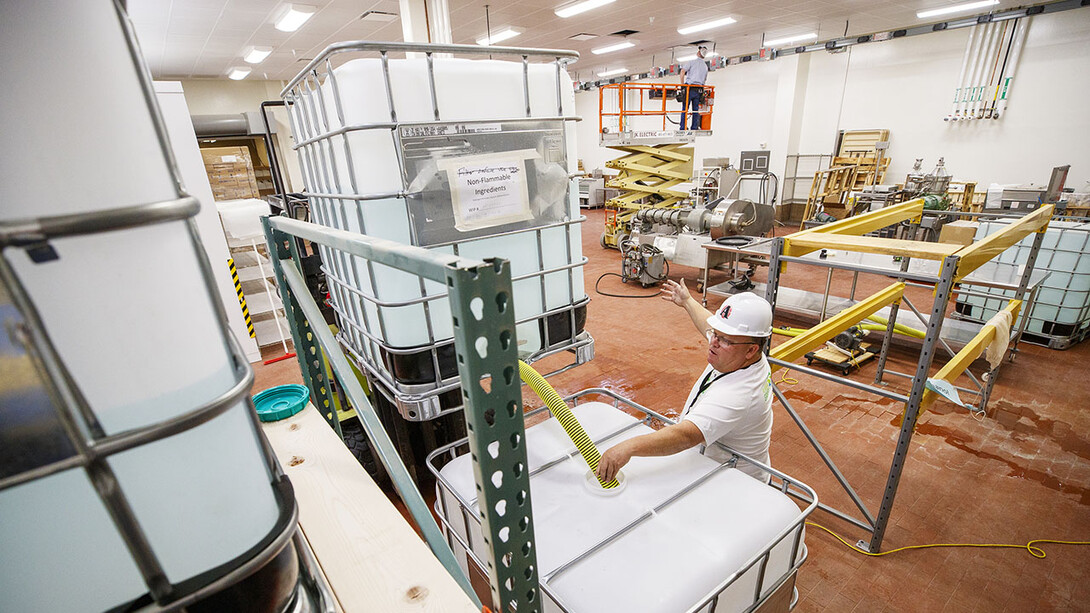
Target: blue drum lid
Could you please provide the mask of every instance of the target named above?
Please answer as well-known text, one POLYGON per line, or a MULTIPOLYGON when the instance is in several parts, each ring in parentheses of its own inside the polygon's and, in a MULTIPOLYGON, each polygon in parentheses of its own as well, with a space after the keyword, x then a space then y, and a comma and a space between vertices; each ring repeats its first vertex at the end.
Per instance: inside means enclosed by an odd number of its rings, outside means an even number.
POLYGON ((309 399, 309 391, 305 386, 296 384, 288 384, 267 389, 253 396, 253 402, 260 421, 265 422, 277 421, 294 415, 302 410, 306 405, 309 399))

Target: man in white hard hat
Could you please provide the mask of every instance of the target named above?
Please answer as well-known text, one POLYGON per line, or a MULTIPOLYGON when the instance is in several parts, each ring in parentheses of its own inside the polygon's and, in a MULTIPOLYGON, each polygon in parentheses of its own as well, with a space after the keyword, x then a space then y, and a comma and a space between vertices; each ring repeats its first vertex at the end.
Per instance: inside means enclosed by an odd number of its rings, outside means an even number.
MULTIPOLYGON (((705 455, 720 461, 726 461, 730 455, 712 443, 718 442, 746 456, 768 465, 770 436, 773 419, 772 410, 771 370, 762 350, 771 335, 772 309, 768 302, 755 294, 746 293, 730 296, 715 313, 710 313, 692 297, 683 283, 667 281, 663 290, 664 298, 684 308, 698 330, 708 338, 708 365, 691 390, 678 423, 652 433, 626 440, 602 453, 597 475, 608 481, 634 456, 666 456, 700 445, 705 445, 705 455)), ((767 481, 767 473, 743 461, 738 468, 758 480, 767 481)))

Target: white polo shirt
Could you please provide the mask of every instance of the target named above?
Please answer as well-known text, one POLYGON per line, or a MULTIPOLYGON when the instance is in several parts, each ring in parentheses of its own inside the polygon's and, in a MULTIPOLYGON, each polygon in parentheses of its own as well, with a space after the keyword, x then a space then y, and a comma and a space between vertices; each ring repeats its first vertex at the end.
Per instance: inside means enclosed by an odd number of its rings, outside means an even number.
MULTIPOLYGON (((726 461, 730 455, 711 444, 717 441, 745 455, 770 466, 769 447, 773 420, 772 407, 771 370, 763 354, 758 361, 748 367, 725 374, 717 372, 709 364, 694 385, 687 399, 680 419, 691 421, 703 434, 706 446, 705 455, 719 461, 726 461), (700 392, 701 385, 707 381, 704 391, 700 392)), ((768 481, 767 473, 745 462, 739 462, 740 470, 762 481, 768 481)))

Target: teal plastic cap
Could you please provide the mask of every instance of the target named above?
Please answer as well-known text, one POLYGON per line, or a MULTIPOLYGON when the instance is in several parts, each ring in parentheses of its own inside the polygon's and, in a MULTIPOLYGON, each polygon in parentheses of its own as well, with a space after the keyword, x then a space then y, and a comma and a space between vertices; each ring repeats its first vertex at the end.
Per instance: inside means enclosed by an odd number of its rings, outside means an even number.
POLYGON ((309 399, 309 391, 304 385, 290 384, 275 387, 265 390, 253 396, 253 401, 260 422, 271 422, 281 420, 296 414, 304 409, 309 399))

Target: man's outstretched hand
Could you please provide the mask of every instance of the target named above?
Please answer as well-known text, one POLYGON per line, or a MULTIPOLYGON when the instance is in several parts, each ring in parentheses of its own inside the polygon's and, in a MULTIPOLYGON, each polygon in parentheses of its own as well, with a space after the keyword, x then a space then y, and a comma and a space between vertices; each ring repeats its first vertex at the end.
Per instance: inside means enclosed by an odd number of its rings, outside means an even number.
POLYGON ((685 306, 687 302, 691 299, 691 295, 688 290, 682 278, 681 284, 672 280, 667 280, 664 285, 662 291, 662 298, 672 302, 679 306, 685 306))

